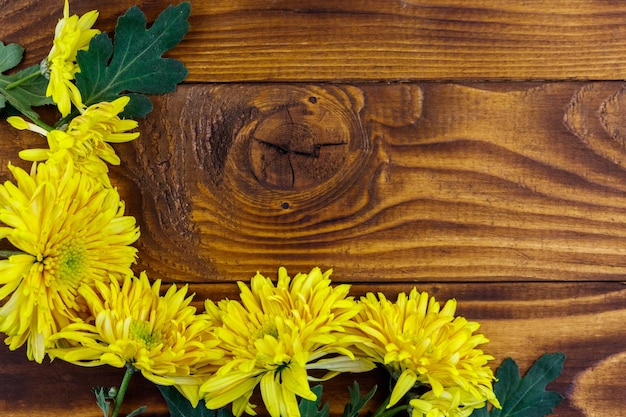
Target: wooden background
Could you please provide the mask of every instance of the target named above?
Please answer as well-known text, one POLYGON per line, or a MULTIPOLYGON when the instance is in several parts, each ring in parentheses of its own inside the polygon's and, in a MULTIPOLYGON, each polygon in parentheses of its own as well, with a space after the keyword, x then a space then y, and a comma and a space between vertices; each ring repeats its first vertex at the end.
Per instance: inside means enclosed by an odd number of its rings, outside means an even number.
MULTIPOLYGON (((626 2, 605 0, 490 1, 486 0, 331 0, 192 0, 191 32, 170 55, 182 60, 191 71, 186 83, 170 96, 154 98, 155 111, 140 123, 141 139, 115 147, 124 162, 111 173, 141 228, 139 269, 166 281, 191 282, 199 300, 237 295, 235 280, 247 280, 258 270, 272 277, 281 264, 294 274, 317 265, 333 269, 336 282, 352 282, 355 296, 374 289, 391 295, 417 287, 442 299, 457 297, 459 314, 481 322, 497 361, 513 356, 524 372, 543 352, 566 352, 565 372, 549 387, 566 395, 555 417, 619 416, 626 391, 626 287, 626 110, 626 58, 626 2)), ((89 387, 119 384, 120 369, 82 369, 57 361, 40 365, 27 362, 24 349, 12 352, 0 346, 0 411, 7 416, 98 416, 89 387)), ((26 46, 25 66, 47 56, 55 23, 62 12, 62 1, 0 0, 0 41, 26 46)), ((164 0, 72 1, 72 13, 100 9, 99 28, 111 31, 118 15, 137 3, 152 21, 168 3, 164 0)), ((18 163, 17 151, 42 144, 33 134, 15 132, 4 121, 0 125, 0 179, 9 179, 6 162, 18 163)), ((168 415, 157 391, 138 377, 132 381, 125 410, 149 402, 149 417, 168 415)), ((325 388, 334 397, 343 396, 352 379, 345 377, 325 388)), ((374 374, 361 384, 366 388, 382 375, 374 374)), ((334 413, 344 406, 334 402, 334 413)))

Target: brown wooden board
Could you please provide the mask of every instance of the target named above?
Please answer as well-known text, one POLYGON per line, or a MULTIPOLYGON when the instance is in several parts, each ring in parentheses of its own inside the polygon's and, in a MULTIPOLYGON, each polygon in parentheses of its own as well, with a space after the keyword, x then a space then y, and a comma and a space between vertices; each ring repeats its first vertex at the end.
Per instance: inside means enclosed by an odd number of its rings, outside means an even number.
MULTIPOLYGON (((142 123, 140 140, 116 146, 124 165, 113 168, 114 182, 124 189, 129 212, 139 218, 141 229, 139 268, 171 281, 218 282, 246 279, 257 270, 270 274, 281 264, 292 270, 305 270, 314 265, 334 268, 343 280, 365 282, 427 280, 454 281, 621 281, 626 270, 626 177, 620 104, 624 91, 622 82, 606 83, 486 84, 318 84, 256 84, 182 85, 175 94, 155 100, 155 111, 142 123)), ((41 139, 29 132, 15 133, 7 128, 1 132, 15 148, 2 157, 15 162, 18 146, 39 147, 41 139)))
MULTIPOLYGON (((536 1, 462 0, 435 1, 409 0, 316 0, 192 0, 191 34, 172 54, 185 62, 191 71, 189 82, 375 80, 560 80, 564 79, 595 80, 626 79, 626 3, 619 0, 540 0, 536 1)), ((48 53, 56 19, 62 15, 62 1, 30 1, 0 0, 1 19, 0 38, 3 42, 18 42, 29 50, 28 62, 35 63, 48 53)), ((73 1, 71 11, 81 14, 93 9, 101 10, 98 28, 111 31, 118 16, 133 4, 139 5, 151 21, 171 2, 167 0, 102 2, 97 0, 73 1)))

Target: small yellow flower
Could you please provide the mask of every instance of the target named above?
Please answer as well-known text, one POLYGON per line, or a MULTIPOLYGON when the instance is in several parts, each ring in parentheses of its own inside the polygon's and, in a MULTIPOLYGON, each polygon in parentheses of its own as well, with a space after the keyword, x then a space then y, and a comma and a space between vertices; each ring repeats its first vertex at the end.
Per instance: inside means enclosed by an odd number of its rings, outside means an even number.
MULTIPOLYGON (((137 127, 137 122, 129 119, 120 119, 118 116, 131 99, 125 96, 117 99, 112 102, 103 102, 90 106, 80 115, 72 119, 66 130, 52 130, 44 133, 47 137, 49 149, 30 149, 21 151, 19 155, 22 159, 30 161, 41 161, 50 159, 62 164, 73 163, 79 171, 86 173, 102 182, 106 187, 111 187, 108 172, 107 162, 114 165, 119 165, 121 161, 109 143, 120 143, 133 140, 140 136, 138 132, 131 133, 127 132, 137 127)), ((18 117, 11 117, 8 123, 19 129, 27 129, 40 133, 44 130, 18 117)))
POLYGON ((198 390, 201 381, 198 369, 206 367, 223 356, 222 350, 216 348, 218 341, 209 331, 211 324, 206 315, 197 315, 195 307, 189 305, 193 296, 187 297, 188 285, 178 290, 173 284, 162 297, 160 293, 161 280, 156 280, 151 286, 146 274, 142 273, 139 278, 127 277, 120 286, 116 281, 108 285, 98 281, 94 287, 81 287, 80 292, 89 305, 89 312, 95 319, 93 323, 73 323, 54 335, 54 339, 67 341, 80 346, 49 350, 50 356, 83 366, 94 366, 106 364, 119 368, 129 365, 141 371, 145 378, 159 385, 174 385, 195 407, 199 401, 198 390))
MULTIPOLYGON (((364 308, 355 319, 359 335, 368 338, 367 342, 357 345, 364 355, 385 366, 396 380, 390 399, 389 408, 394 405, 413 389, 420 386, 428 388, 431 393, 420 401, 415 400, 415 409, 425 410, 423 402, 433 398, 443 402, 452 393, 462 399, 463 409, 480 408, 488 401, 495 405, 499 405, 493 391, 492 384, 494 376, 487 363, 494 358, 485 354, 477 346, 487 343, 488 339, 483 334, 473 334, 480 326, 459 316, 455 317, 456 301, 450 300, 441 308, 434 298, 413 289, 408 296, 404 293, 400 293, 395 303, 387 300, 383 294, 376 295, 369 293, 359 301, 364 308)), ((428 417, 439 416, 433 412, 428 417)))
POLYGON ((98 12, 94 9, 80 17, 76 15, 69 16, 69 1, 65 0, 63 19, 59 20, 55 29, 55 35, 52 47, 47 58, 47 66, 49 77, 49 82, 46 93, 57 105, 63 117, 70 113, 72 102, 79 110, 84 107, 79 90, 73 83, 76 74, 80 69, 76 62, 77 51, 87 49, 91 39, 101 32, 92 28, 98 16, 98 12))
POLYGON ((427 392, 419 397, 410 401, 411 417, 469 417, 475 409, 484 407, 484 400, 475 398, 466 391, 458 387, 450 387, 438 396, 435 395, 432 390, 427 392))
POLYGON ((271 417, 286 416, 300 416, 296 396, 315 401, 316 396, 310 389, 308 371, 313 370, 330 371, 321 379, 326 380, 340 372, 359 372, 372 369, 374 365, 369 360, 355 360, 349 348, 354 342, 355 337, 345 334, 345 328, 352 325, 352 319, 358 312, 357 304, 351 297, 347 297, 349 285, 339 285, 333 288, 329 277, 332 269, 323 273, 316 267, 308 274, 298 274, 291 280, 284 268, 279 268, 277 286, 261 274, 252 277, 250 288, 239 282, 241 301, 225 300, 216 305, 210 301, 206 301, 206 311, 215 323, 215 333, 220 341, 220 346, 225 352, 224 363, 200 388, 208 408, 216 409, 233 402, 233 412, 237 417, 245 411, 252 415, 254 406, 249 402, 255 388, 259 385, 264 403, 271 417))
POLYGON ((41 362, 45 354, 45 349, 51 347, 50 336, 68 324, 83 317, 87 307, 78 292, 80 287, 99 281, 107 282, 113 277, 120 277, 131 274, 130 265, 135 261, 136 249, 130 246, 140 235, 133 216, 124 216, 124 205, 115 189, 105 188, 90 177, 76 172, 72 165, 45 164, 33 164, 30 175, 22 169, 8 165, 17 182, 17 186, 8 181, 0 186, 0 220, 5 226, 0 228, 0 239, 5 238, 22 253, 0 261, 0 301, 6 300, 0 308, 0 330, 8 336, 5 341, 13 350, 28 342, 28 358, 41 362))

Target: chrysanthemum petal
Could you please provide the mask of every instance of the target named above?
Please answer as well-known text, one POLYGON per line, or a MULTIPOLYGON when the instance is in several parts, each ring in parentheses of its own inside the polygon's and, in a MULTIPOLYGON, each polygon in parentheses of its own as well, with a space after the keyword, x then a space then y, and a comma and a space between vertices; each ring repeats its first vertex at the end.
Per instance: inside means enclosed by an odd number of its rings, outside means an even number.
POLYGON ((273 417, 281 417, 281 411, 282 391, 279 383, 277 383, 275 374, 267 372, 261 379, 260 386, 261 394, 269 414, 273 417))

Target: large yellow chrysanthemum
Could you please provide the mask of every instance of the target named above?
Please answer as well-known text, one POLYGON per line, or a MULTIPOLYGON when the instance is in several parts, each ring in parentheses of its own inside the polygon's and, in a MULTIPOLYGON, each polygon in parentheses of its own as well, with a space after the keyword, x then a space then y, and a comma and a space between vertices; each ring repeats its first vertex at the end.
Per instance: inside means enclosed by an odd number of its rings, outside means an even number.
POLYGON ((358 306, 351 297, 347 297, 349 285, 339 285, 333 288, 329 276, 332 270, 323 273, 317 267, 308 274, 298 274, 291 280, 284 268, 279 268, 277 286, 259 273, 252 278, 250 288, 240 282, 241 301, 225 300, 216 305, 210 301, 206 301, 206 310, 216 324, 215 333, 220 341, 220 347, 225 350, 224 365, 201 386, 200 390, 204 397, 208 408, 216 409, 233 402, 233 412, 237 417, 245 411, 253 415, 253 407, 249 401, 255 387, 259 385, 265 406, 272 417, 300 416, 296 396, 312 400, 317 398, 310 388, 308 371, 314 369, 331 371, 321 379, 330 378, 339 372, 348 371, 357 372, 372 369, 373 364, 366 360, 355 360, 348 348, 354 341, 354 337, 345 333, 345 328, 353 324, 351 320, 358 312, 358 306))
POLYGON ((87 49, 91 39, 101 32, 92 28, 98 16, 98 11, 93 10, 80 17, 76 15, 69 16, 69 1, 65 0, 64 15, 57 24, 53 44, 46 61, 49 78, 49 82, 46 93, 57 105, 63 117, 70 113, 72 102, 79 110, 84 107, 79 90, 73 83, 76 73, 80 71, 76 61, 77 51, 87 49))
POLYGON ((87 173, 109 187, 111 186, 108 174, 107 162, 114 165, 119 165, 121 161, 109 143, 118 143, 127 142, 135 139, 139 136, 138 132, 127 132, 138 126, 136 121, 129 119, 122 119, 118 117, 130 100, 126 95, 111 102, 103 102, 90 106, 79 115, 71 120, 66 130, 52 130, 47 132, 43 129, 16 116, 12 116, 7 119, 14 128, 31 130, 47 136, 49 149, 30 149, 21 151, 19 155, 22 159, 30 161, 42 161, 50 159, 62 164, 73 163, 79 171, 87 173))
POLYGON ((100 281, 108 282, 110 278, 131 274, 130 266, 136 259, 136 249, 130 246, 140 235, 133 216, 124 216, 124 205, 115 189, 105 188, 87 175, 75 172, 73 165, 33 164, 30 174, 19 168, 9 165, 18 185, 8 181, 0 186, 0 220, 5 226, 0 228, 0 238, 6 238, 18 250, 24 252, 0 261, 0 302, 5 301, 0 308, 0 331, 7 335, 6 342, 13 350, 28 342, 27 356, 41 363, 47 347, 51 347, 50 336, 79 317, 86 307, 78 293, 79 287, 100 281))
POLYGON ((173 284, 162 297, 160 291, 161 281, 157 280, 151 285, 146 274, 142 273, 139 278, 129 277, 120 285, 115 282, 108 285, 98 281, 94 287, 82 287, 79 292, 87 301, 91 315, 96 318, 93 323, 73 323, 52 337, 59 340, 63 339, 79 347, 51 349, 49 353, 52 358, 58 358, 82 366, 94 366, 106 364, 116 367, 131 366, 140 371, 149 380, 160 385, 173 385, 196 406, 199 400, 198 389, 201 382, 199 368, 205 368, 223 356, 223 351, 215 348, 219 341, 210 333, 211 323, 206 315, 197 315, 195 307, 189 305, 193 296, 187 297, 188 285, 178 290, 173 284))
POLYGON ((492 387, 494 377, 487 361, 494 359, 476 347, 489 341, 483 334, 473 334, 480 326, 459 316, 455 317, 456 300, 449 300, 441 310, 439 303, 425 292, 420 293, 414 288, 408 296, 404 293, 400 293, 395 303, 390 301, 382 294, 376 295, 369 293, 359 301, 363 309, 356 318, 359 335, 369 338, 367 342, 357 346, 364 354, 387 368, 396 381, 389 403, 390 408, 413 388, 422 387, 419 392, 426 388, 430 393, 414 401, 414 416, 441 416, 435 412, 419 414, 418 410, 426 410, 425 402, 432 401, 432 407, 428 410, 441 410, 441 404, 456 405, 455 413, 440 414, 447 416, 463 416, 484 405, 487 400, 498 406, 492 387))

